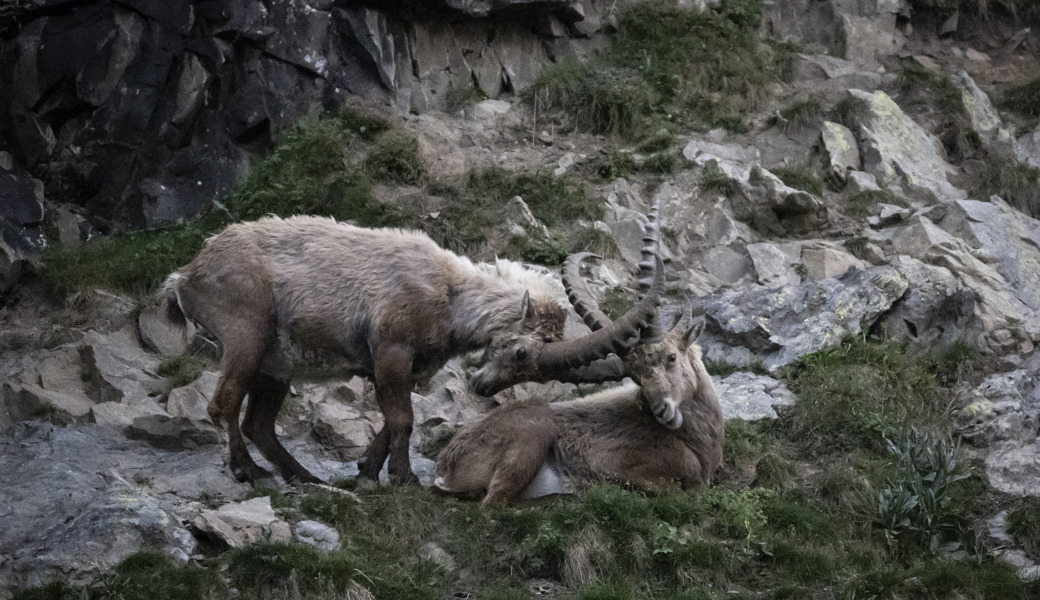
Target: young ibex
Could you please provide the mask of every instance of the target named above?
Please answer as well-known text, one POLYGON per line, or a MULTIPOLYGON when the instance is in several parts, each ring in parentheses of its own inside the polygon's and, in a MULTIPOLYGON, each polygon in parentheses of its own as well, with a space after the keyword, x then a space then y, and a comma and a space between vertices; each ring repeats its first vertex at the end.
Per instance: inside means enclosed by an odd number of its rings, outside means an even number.
POLYGON ((439 247, 424 234, 400 230, 359 228, 320 217, 301 216, 284 219, 274 217, 232 225, 208 240, 196 259, 167 278, 163 293, 170 318, 183 326, 187 317, 214 333, 222 347, 221 376, 207 412, 228 430, 231 470, 240 482, 270 475, 251 459, 242 436, 243 431, 288 482, 320 481, 294 459, 275 437, 275 420, 293 377, 344 378, 357 374, 372 377, 385 424, 359 461, 361 477, 375 480, 389 455, 389 474, 394 481, 414 481, 407 452, 414 418, 409 397, 416 379, 436 372, 450 357, 485 347, 484 363, 470 381, 476 391, 487 395, 541 373, 555 373, 605 356, 623 346, 655 313, 652 303, 636 306, 610 330, 576 341, 561 341, 566 313, 540 275, 508 260, 480 266, 439 247), (250 398, 241 428, 238 420, 245 395, 250 398))
MULTIPOLYGON (((687 304, 680 320, 667 332, 662 332, 656 318, 642 329, 638 345, 583 369, 559 375, 558 379, 575 381, 616 380, 626 375, 636 381, 578 400, 550 403, 542 399, 497 408, 479 422, 463 428, 438 457, 435 487, 445 492, 463 495, 483 494, 484 502, 510 502, 517 498, 567 492, 593 479, 610 479, 641 487, 656 484, 692 487, 707 484, 721 461, 724 427, 721 409, 695 340, 703 329, 703 319, 693 320, 687 304)), ((608 327, 611 321, 596 308, 589 294, 571 288, 581 262, 588 254, 571 256, 564 268, 564 281, 576 310, 593 330, 608 327)))

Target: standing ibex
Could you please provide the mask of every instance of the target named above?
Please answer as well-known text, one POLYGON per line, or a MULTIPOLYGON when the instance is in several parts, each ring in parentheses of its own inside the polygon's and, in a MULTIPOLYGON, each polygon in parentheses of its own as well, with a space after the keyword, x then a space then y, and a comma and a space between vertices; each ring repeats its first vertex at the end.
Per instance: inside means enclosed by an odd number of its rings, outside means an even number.
MULTIPOLYGON (((639 343, 611 358, 557 377, 574 381, 617 380, 627 375, 637 382, 572 401, 549 403, 543 399, 499 407, 479 422, 463 428, 438 457, 436 487, 445 492, 465 495, 482 494, 485 501, 509 502, 517 498, 564 492, 593 479, 604 478, 641 486, 653 484, 678 484, 685 488, 707 484, 721 461, 724 427, 721 409, 695 341, 703 328, 703 319, 692 320, 687 304, 679 321, 667 332, 662 332, 656 317, 642 329, 639 343)), ((584 254, 572 256, 565 265, 564 282, 577 312, 593 330, 608 328, 611 321, 597 309, 589 295, 572 287, 584 254)), ((662 277, 659 267, 654 279, 662 277)))
POLYGON ((318 482, 317 478, 297 462, 275 437, 275 421, 293 376, 328 379, 359 374, 372 377, 385 423, 360 460, 360 477, 376 479, 389 455, 389 474, 394 481, 414 481, 407 452, 414 419, 410 399, 415 380, 438 370, 450 357, 485 347, 484 365, 473 377, 472 386, 486 395, 540 373, 554 373, 603 357, 623 346, 654 313, 653 304, 638 305, 609 330, 576 341, 561 341, 566 314, 541 275, 508 261, 479 265, 442 249, 422 233, 388 229, 365 229, 318 217, 301 216, 284 219, 274 217, 232 225, 208 240, 196 259, 167 278, 163 293, 169 317, 183 326, 187 316, 215 334, 222 348, 221 375, 208 411, 215 423, 227 426, 231 469, 240 482, 270 475, 251 458, 242 437, 243 431, 287 481, 318 482), (241 430, 238 420, 245 395, 250 397, 241 430))

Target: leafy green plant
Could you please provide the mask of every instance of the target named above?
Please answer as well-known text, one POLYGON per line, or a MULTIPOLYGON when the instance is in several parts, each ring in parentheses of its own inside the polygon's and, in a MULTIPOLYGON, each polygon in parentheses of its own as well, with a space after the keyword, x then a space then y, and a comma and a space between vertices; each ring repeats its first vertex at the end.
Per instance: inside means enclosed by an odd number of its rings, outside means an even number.
POLYGON ((620 250, 615 239, 611 233, 592 227, 587 227, 582 229, 576 234, 574 242, 572 245, 572 252, 592 252, 605 258, 614 258, 620 255, 620 250))
POLYGON ((913 543, 933 554, 947 554, 960 550, 980 559, 981 552, 970 520, 950 510, 952 485, 968 477, 960 468, 957 458, 957 449, 944 439, 932 440, 928 434, 911 430, 895 442, 886 439, 889 453, 897 459, 898 475, 888 486, 879 492, 876 523, 889 547, 894 549, 899 543, 913 543))
POLYGON ((604 178, 612 181, 619 178, 628 177, 637 171, 637 166, 634 159, 630 153, 614 151, 610 154, 598 170, 599 175, 604 178))
POLYGON ((1031 118, 1040 118, 1040 78, 1011 88, 1005 91, 1000 102, 1001 106, 1006 109, 1031 118))
POLYGON ((481 101, 486 97, 479 88, 474 85, 462 85, 460 86, 449 86, 445 93, 444 100, 445 110, 450 113, 454 113, 481 101))
POLYGON ((668 129, 663 129, 641 141, 637 147, 639 152, 648 153, 660 152, 668 149, 675 142, 675 137, 668 129))
POLYGON ((907 203, 889 192, 882 190, 864 190, 854 194, 846 199, 846 211, 853 216, 865 216, 871 214, 877 210, 877 206, 882 203, 900 206, 905 206, 907 203))
POLYGON ((753 107, 764 96, 767 85, 788 71, 793 55, 787 47, 778 45, 772 50, 759 43, 754 34, 761 17, 761 4, 756 0, 737 0, 725 3, 715 10, 701 12, 658 0, 625 6, 618 14, 619 30, 612 43, 599 58, 584 64, 566 61, 548 66, 538 77, 529 96, 539 110, 561 110, 572 117, 577 129, 633 136, 646 127, 645 122, 664 112, 678 114, 685 108, 708 125, 739 129, 744 124, 738 113, 741 107, 753 107))
POLYGON ((630 309, 635 304, 636 298, 632 292, 623 287, 619 286, 607 290, 600 305, 600 309, 611 319, 618 319, 630 309))
POLYGON ((199 378, 207 368, 217 368, 215 362, 211 357, 203 355, 182 354, 165 360, 160 364, 157 371, 158 375, 167 378, 173 388, 185 386, 199 378))
POLYGON ((327 215, 340 220, 352 220, 363 226, 405 225, 410 220, 400 209, 377 202, 371 194, 372 179, 362 162, 378 177, 396 181, 416 182, 421 173, 415 140, 393 130, 386 121, 349 108, 336 115, 303 118, 284 133, 273 150, 253 164, 247 177, 220 203, 216 203, 191 222, 148 230, 123 232, 91 241, 77 249, 64 248, 59 244, 50 244, 42 260, 41 275, 47 286, 60 294, 95 286, 138 294, 151 293, 169 273, 191 260, 202 246, 205 239, 234 221, 258 219, 272 214, 285 217, 297 214, 327 215), (378 139, 378 146, 372 151, 370 145, 378 139), (370 150, 375 158, 363 159, 370 150))
POLYGON ((857 131, 858 127, 870 116, 870 105, 867 100, 851 95, 847 95, 832 108, 828 115, 829 120, 845 126, 853 131, 857 131))
POLYGON ((1025 214, 1035 218, 1040 218, 1040 169, 1023 164, 1013 158, 989 152, 985 158, 987 168, 983 170, 983 176, 971 191, 974 197, 988 198, 992 195, 1000 196, 1012 206, 1025 214))
POLYGON ((886 440, 898 434, 908 423, 935 426, 940 426, 940 409, 933 399, 937 383, 928 359, 911 357, 902 345, 890 343, 870 343, 859 337, 849 336, 836 346, 804 357, 785 368, 784 377, 790 389, 798 395, 798 401, 783 417, 782 421, 794 437, 812 448, 826 447, 833 451, 861 448, 881 453, 887 449, 886 440))
POLYGON ((549 237, 526 235, 512 235, 502 256, 537 264, 552 266, 557 266, 562 264, 569 254, 570 245, 566 235, 556 232, 551 232, 549 237))
POLYGON ((80 248, 67 248, 57 244, 48 245, 42 258, 40 273, 42 280, 49 289, 62 294, 93 288, 101 288, 124 291, 134 294, 145 294, 155 289, 169 273, 190 261, 201 248, 204 240, 229 222, 226 215, 211 209, 194 221, 184 225, 177 225, 149 230, 125 232, 92 240, 80 248))
POLYGON ((805 99, 796 101, 779 110, 769 124, 781 126, 786 131, 787 127, 796 126, 807 127, 818 126, 824 114, 824 110, 820 99, 816 96, 810 96, 805 99))
POLYGON ((868 238, 861 236, 856 236, 842 242, 842 245, 854 256, 860 259, 865 259, 867 255, 867 248, 870 242, 868 238))
POLYGON ((656 153, 647 158, 642 166, 642 170, 649 173, 662 174, 666 174, 671 173, 675 170, 677 161, 674 155, 666 153, 656 153))
POLYGON ((1007 530, 1014 538, 1028 553, 1034 557, 1040 556, 1040 498, 1028 497, 1017 500, 1009 512, 1007 518, 1007 530))

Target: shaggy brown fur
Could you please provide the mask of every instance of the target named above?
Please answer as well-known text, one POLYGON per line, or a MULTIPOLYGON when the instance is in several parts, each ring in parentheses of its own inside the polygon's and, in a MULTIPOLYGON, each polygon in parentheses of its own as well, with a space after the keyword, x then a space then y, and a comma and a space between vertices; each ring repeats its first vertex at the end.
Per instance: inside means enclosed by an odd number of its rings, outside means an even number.
POLYGON ((287 219, 271 218, 233 225, 211 238, 193 261, 169 277, 164 292, 169 314, 184 324, 185 315, 216 335, 222 347, 221 376, 208 410, 215 423, 228 427, 231 469, 241 482, 270 475, 251 459, 241 434, 250 438, 287 481, 318 482, 317 478, 298 463, 276 439, 274 425, 292 375, 342 379, 357 373, 373 378, 385 424, 360 461, 361 476, 375 480, 389 455, 389 473, 395 481, 414 480, 407 453, 413 418, 410 395, 416 380, 438 370, 450 357, 489 345, 505 349, 513 367, 497 375, 501 378, 529 376, 542 345, 561 338, 566 314, 542 277, 508 261, 480 266, 440 248, 421 232, 361 229, 325 218, 300 216, 287 219), (240 431, 239 416, 245 395, 250 399, 240 431))
POLYGON ((521 496, 540 469, 548 468, 578 485, 596 479, 610 479, 638 486, 677 485, 687 488, 708 484, 722 457, 724 426, 721 409, 701 357, 700 349, 692 342, 703 326, 702 320, 691 327, 675 327, 658 342, 642 343, 622 358, 627 373, 641 385, 629 384, 582 399, 550 404, 538 401, 496 409, 480 422, 463 428, 438 458, 436 487, 451 493, 485 493, 484 502, 509 502, 521 496))

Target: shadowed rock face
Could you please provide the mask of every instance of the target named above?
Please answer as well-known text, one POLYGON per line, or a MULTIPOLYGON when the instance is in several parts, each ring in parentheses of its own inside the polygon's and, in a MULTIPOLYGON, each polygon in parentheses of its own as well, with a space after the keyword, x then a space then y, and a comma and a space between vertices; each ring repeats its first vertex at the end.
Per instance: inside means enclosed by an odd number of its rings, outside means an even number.
POLYGON ((104 231, 109 224, 152 225, 194 215, 229 189, 242 175, 252 152, 267 148, 283 129, 301 115, 338 107, 351 95, 395 104, 402 112, 435 109, 449 86, 478 86, 488 96, 523 88, 547 56, 536 30, 553 37, 568 34, 568 24, 584 19, 581 6, 568 0, 443 0, 439 2, 402 1, 344 5, 325 0, 296 1, 97 0, 32 3, 0 25, 5 38, 0 48, 0 147, 46 185, 47 197, 83 204, 104 231))

